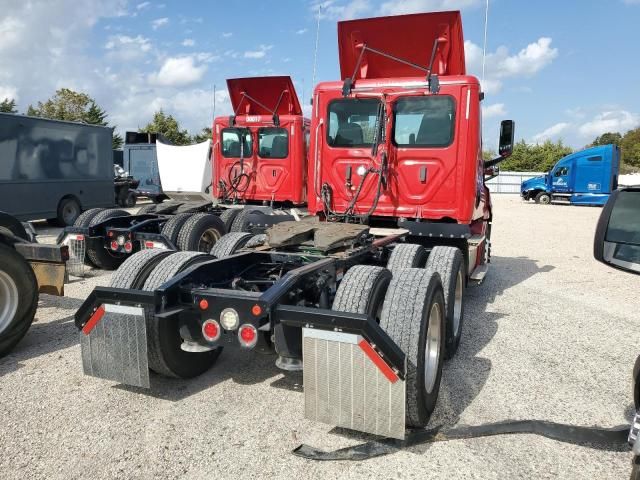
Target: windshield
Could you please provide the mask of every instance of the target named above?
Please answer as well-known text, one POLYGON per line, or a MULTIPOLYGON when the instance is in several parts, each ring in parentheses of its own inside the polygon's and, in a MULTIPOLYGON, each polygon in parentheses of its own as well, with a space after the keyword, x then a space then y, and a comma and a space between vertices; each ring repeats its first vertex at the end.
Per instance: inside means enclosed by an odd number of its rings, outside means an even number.
POLYGON ((268 128, 260 128, 258 131, 258 136, 259 156, 263 158, 276 158, 280 159, 288 157, 288 134, 285 128, 270 127, 268 128))
POLYGON ((376 122, 379 109, 380 101, 376 99, 346 99, 332 101, 329 106, 328 137, 328 144, 333 147, 368 147, 372 146, 375 138, 376 122))
POLYGON ((224 129, 222 132, 222 156, 230 158, 239 158, 241 153, 240 142, 240 137, 242 133, 244 138, 243 153, 244 158, 252 156, 252 140, 250 132, 248 130, 234 129, 224 129))
POLYGON ((395 120, 394 125, 394 143, 401 147, 444 147, 452 144, 454 131, 455 105, 451 96, 439 95, 426 97, 406 97, 398 99, 394 107, 395 120))

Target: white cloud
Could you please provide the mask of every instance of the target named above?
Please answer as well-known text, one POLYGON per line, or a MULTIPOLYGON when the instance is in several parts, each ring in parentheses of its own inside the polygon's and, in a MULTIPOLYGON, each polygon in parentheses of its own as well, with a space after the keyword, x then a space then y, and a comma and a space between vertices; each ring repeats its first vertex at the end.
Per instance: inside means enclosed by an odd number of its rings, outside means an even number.
POLYGON ((8 49, 13 47, 20 41, 21 37, 25 32, 25 24, 17 18, 9 16, 0 21, 0 51, 8 49))
POLYGON ((245 51, 244 54, 244 58, 259 59, 263 58, 265 57, 267 52, 273 48, 273 46, 271 45, 260 45, 257 50, 249 51, 245 51))
POLYGON ((464 8, 476 6, 480 4, 480 0, 389 0, 381 4, 380 11, 380 15, 394 15, 425 12, 429 11, 458 10, 464 8))
POLYGON ((507 114, 505 107, 503 103, 498 103, 484 106, 482 106, 483 118, 486 119, 503 116, 507 114))
POLYGON ((132 61, 144 57, 145 53, 151 51, 152 45, 149 39, 139 35, 135 37, 131 37, 126 35, 115 35, 109 37, 104 49, 108 50, 108 57, 118 61, 132 61))
POLYGON ((167 25, 169 22, 169 18, 165 17, 161 18, 159 18, 152 21, 151 23, 153 30, 156 30, 162 27, 167 25))
MULTIPOLYGON (((558 50, 551 47, 552 39, 547 37, 542 37, 531 43, 514 55, 509 55, 509 49, 505 46, 501 46, 494 52, 488 52, 485 61, 485 80, 482 89, 487 93, 498 93, 501 89, 505 78, 523 77, 527 78, 534 75, 547 66, 558 56, 558 50)), ((465 57, 468 71, 480 77, 482 70, 482 48, 470 41, 465 41, 465 57)))
POLYGON ((606 111, 597 115, 591 120, 581 125, 578 130, 583 137, 594 137, 607 132, 618 132, 623 133, 640 125, 640 115, 624 110, 618 110, 614 111, 606 111))
POLYGON ((557 139, 559 138, 561 134, 565 133, 573 126, 569 123, 565 122, 561 122, 555 124, 541 132, 533 136, 532 140, 536 143, 540 143, 546 141, 546 140, 557 139))
POLYGON ((189 38, 182 40, 182 45, 186 47, 191 47, 195 45, 195 41, 193 39, 189 38))
POLYGON ((223 32, 222 35, 223 38, 229 38, 234 34, 231 32, 223 32))
POLYGON ((204 65, 195 65, 195 59, 191 56, 183 57, 171 57, 166 59, 158 72, 149 75, 149 82, 154 85, 175 87, 189 85, 200 81, 208 68, 204 65))
POLYGON ((18 91, 15 87, 10 86, 6 85, 0 85, 0 102, 6 99, 12 99, 17 101, 19 100, 18 91))
POLYGON ((144 1, 146 2, 142 2, 136 5, 136 9, 138 10, 142 10, 150 6, 150 2, 148 1, 144 1))
POLYGON ((309 30, 306 28, 302 28, 304 29, 300 29, 295 32, 296 34, 300 35, 304 34, 309 30))
POLYGON ((316 1, 312 3, 311 10, 317 15, 320 10, 320 19, 339 20, 347 20, 359 17, 368 12, 371 11, 371 4, 369 0, 350 0, 343 2, 339 2, 336 0, 327 0, 323 1, 316 1))

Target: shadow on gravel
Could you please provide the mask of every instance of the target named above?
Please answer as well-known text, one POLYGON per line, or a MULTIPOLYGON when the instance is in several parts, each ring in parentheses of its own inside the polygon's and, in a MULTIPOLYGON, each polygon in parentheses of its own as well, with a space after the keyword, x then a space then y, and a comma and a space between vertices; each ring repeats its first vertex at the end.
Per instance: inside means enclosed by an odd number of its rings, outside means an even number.
POLYGON ((258 384, 270 379, 274 379, 270 386, 295 391, 302 391, 302 377, 301 372, 284 372, 275 366, 276 354, 263 354, 251 351, 244 351, 234 348, 225 348, 214 365, 208 372, 193 379, 178 379, 161 376, 152 373, 150 380, 152 385, 149 390, 142 388, 119 384, 112 387, 156 398, 176 402, 195 394, 214 387, 223 382, 230 380, 237 384, 246 385, 258 384))
POLYGON ((69 297, 58 297, 41 294, 34 322, 25 336, 10 354, 0 360, 0 377, 8 373, 19 369, 24 361, 71 347, 79 342, 78 331, 75 326, 73 316, 83 300, 69 297), (39 319, 44 318, 45 310, 53 307, 59 311, 67 314, 67 316, 53 321, 40 323, 39 319))
MULTIPOLYGON (((469 286, 465 294, 465 308, 462 340, 455 357, 445 363, 437 405, 429 424, 429 428, 434 429, 447 428, 457 424, 462 414, 482 390, 488 378, 492 365, 490 360, 481 356, 481 351, 492 340, 499 328, 499 321, 505 317, 504 313, 490 311, 492 303, 508 289, 524 281, 537 274, 543 274, 550 271, 555 267, 547 265, 540 267, 535 260, 524 257, 492 257, 491 265, 485 281, 480 286, 469 286)), ((366 442, 387 441, 374 436, 342 428, 336 427, 330 433, 366 442)), ((413 444, 409 441, 404 447, 417 454, 422 454, 430 448, 431 443, 413 444)))

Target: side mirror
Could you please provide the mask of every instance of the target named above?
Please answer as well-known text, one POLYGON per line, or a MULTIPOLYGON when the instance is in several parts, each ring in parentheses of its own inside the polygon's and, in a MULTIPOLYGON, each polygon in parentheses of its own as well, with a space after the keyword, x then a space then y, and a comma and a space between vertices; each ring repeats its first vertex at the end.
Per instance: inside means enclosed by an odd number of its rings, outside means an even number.
POLYGON ((498 151, 499 157, 484 162, 485 170, 496 165, 510 156, 513 150, 515 130, 515 122, 512 120, 502 120, 501 125, 498 151))
POLYGON ((640 274, 640 186, 637 186, 614 191, 603 209, 597 225, 594 243, 594 255, 595 259, 612 267, 634 273, 640 274))
POLYGON ((512 120, 503 120, 501 123, 498 154, 503 158, 506 158, 510 156, 513 151, 515 128, 515 122, 512 120))

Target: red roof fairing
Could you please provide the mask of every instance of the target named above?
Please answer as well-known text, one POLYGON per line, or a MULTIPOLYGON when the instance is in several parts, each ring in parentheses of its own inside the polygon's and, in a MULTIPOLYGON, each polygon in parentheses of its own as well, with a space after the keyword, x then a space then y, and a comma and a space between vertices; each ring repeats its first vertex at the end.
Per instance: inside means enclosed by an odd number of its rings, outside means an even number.
POLYGON ((302 110, 292 81, 289 76, 273 76, 271 77, 256 77, 232 79, 227 79, 227 84, 231 102, 234 112, 238 115, 271 115, 275 113, 279 115, 302 115, 302 110))
POLYGON ((345 21, 338 23, 338 35, 341 76, 343 80, 352 76, 364 45, 414 64, 420 65, 424 69, 419 69, 414 67, 369 51, 365 52, 360 66, 355 74, 355 79, 368 78, 412 77, 426 77, 425 70, 429 64, 435 39, 441 39, 436 56, 432 73, 440 75, 466 75, 464 51, 464 43, 460 13, 456 11, 418 14, 345 21))

